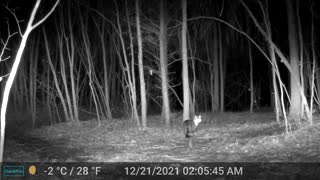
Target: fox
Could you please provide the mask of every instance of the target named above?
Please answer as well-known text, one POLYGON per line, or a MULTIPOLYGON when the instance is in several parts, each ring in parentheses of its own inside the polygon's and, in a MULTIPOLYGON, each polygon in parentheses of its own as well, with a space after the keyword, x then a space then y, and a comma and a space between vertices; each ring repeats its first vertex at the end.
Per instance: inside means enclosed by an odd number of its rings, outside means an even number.
POLYGON ((192 138, 194 135, 196 128, 200 123, 202 121, 201 116, 200 114, 199 116, 195 116, 193 120, 184 120, 183 122, 183 126, 185 138, 189 139, 189 149, 193 148, 192 147, 192 138))

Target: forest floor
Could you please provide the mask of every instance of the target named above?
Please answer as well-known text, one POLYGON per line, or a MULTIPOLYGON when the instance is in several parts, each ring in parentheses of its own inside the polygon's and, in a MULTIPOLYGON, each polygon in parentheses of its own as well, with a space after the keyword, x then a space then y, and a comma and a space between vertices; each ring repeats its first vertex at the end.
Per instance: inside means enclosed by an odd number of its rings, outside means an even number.
POLYGON ((97 122, 93 120, 87 121, 81 121, 79 125, 72 123, 62 123, 51 126, 47 126, 39 128, 27 133, 7 133, 7 137, 5 148, 4 161, 11 162, 17 161, 20 162, 44 162, 71 162, 75 161, 92 162, 212 162, 320 162, 320 122, 319 117, 314 117, 314 125, 304 125, 299 128, 294 127, 289 136, 286 136, 284 125, 278 125, 273 114, 268 112, 250 114, 246 112, 240 113, 229 113, 209 115, 210 114, 202 114, 203 121, 197 128, 197 132, 193 140, 193 148, 189 151, 188 142, 183 135, 182 122, 182 116, 173 119, 174 123, 170 129, 165 128, 163 120, 158 116, 148 116, 148 128, 139 131, 134 122, 124 119, 115 119, 108 121, 102 121, 101 126, 97 126, 97 122))

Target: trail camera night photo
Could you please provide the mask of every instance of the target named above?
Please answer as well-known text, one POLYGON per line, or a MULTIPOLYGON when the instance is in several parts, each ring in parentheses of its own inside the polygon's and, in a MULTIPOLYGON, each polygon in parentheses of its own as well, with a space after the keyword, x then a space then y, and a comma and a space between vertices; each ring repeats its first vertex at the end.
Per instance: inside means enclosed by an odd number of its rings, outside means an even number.
POLYGON ((139 175, 143 179, 153 177, 191 179, 195 177, 206 179, 218 178, 261 179, 318 179, 320 175, 320 31, 320 1, 315 0, 97 0, 0 0, 0 88, 1 96, 0 179, 12 176, 46 179, 46 176, 78 178, 124 179, 139 175))

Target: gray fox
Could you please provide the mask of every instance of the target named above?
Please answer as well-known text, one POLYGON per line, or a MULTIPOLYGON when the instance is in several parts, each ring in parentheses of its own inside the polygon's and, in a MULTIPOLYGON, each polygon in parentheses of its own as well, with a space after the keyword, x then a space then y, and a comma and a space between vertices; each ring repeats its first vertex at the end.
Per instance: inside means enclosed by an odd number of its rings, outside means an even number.
POLYGON ((191 139, 194 135, 195 130, 196 128, 202 120, 201 117, 201 115, 197 116, 195 116, 193 120, 184 120, 183 125, 184 133, 185 137, 189 139, 189 148, 192 148, 192 139, 191 139))

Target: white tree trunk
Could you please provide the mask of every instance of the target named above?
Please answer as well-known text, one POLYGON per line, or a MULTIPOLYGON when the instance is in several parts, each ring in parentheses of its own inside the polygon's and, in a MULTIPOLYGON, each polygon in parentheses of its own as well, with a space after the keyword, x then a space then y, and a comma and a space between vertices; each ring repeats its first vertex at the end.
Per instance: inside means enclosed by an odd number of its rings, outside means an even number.
POLYGON ((57 72, 54 67, 54 64, 53 64, 51 59, 49 46, 46 33, 43 27, 43 33, 45 45, 46 53, 48 60, 47 58, 50 67, 50 71, 52 72, 54 83, 56 89, 62 105, 64 114, 66 121, 68 121, 70 120, 70 116, 68 111, 67 109, 67 105, 65 99, 63 95, 63 93, 59 85, 58 77, 57 76, 57 72))
POLYGON ((291 0, 286 0, 287 9, 288 21, 288 37, 289 41, 290 59, 290 64, 292 69, 292 73, 290 75, 290 84, 291 98, 290 115, 297 116, 298 114, 298 116, 302 115, 301 109, 302 103, 300 94, 299 89, 299 85, 296 81, 300 82, 299 60, 299 51, 297 39, 298 36, 297 31, 294 13, 294 8, 292 3, 291 0))
POLYGON ((169 127, 170 125, 170 107, 169 103, 168 84, 168 76, 167 71, 168 73, 167 53, 167 32, 166 15, 166 11, 165 7, 166 3, 164 2, 167 0, 160 0, 160 37, 159 35, 160 43, 160 56, 161 80, 162 100, 162 114, 164 117, 166 126, 169 127))
POLYGON ((189 93, 190 95, 189 89, 189 85, 188 66, 187 47, 187 0, 182 0, 182 35, 182 60, 182 70, 183 90, 183 120, 187 120, 190 119, 189 114, 189 101, 190 103, 189 97, 190 99, 189 93))
MULTIPOLYGON (((121 46, 121 47, 123 58, 122 57, 120 51, 116 51, 118 56, 120 60, 120 66, 122 71, 124 75, 122 86, 123 86, 123 88, 125 83, 129 88, 129 93, 132 112, 133 119, 136 120, 138 128, 139 126, 140 128, 140 122, 137 110, 137 101, 136 90, 134 86, 135 80, 135 78, 131 76, 135 73, 131 72, 130 73, 130 69, 128 60, 126 52, 126 48, 124 40, 121 26, 120 21, 120 16, 118 8, 117 2, 118 1, 114 0, 114 2, 116 6, 116 18, 118 30, 119 31, 118 33, 120 41, 121 42, 115 43, 115 47, 122 45, 121 46), (122 59, 124 60, 124 64, 122 63, 122 59)), ((134 69, 133 66, 131 66, 132 70, 134 69)))
MULTIPOLYGON (((34 25, 33 23, 35 16, 40 4, 41 0, 37 0, 33 9, 25 31, 22 35, 22 39, 16 56, 11 70, 7 81, 4 90, 3 97, 1 105, 1 113, 0 117, 1 125, 0 146, 0 163, 3 162, 3 154, 5 135, 5 126, 6 122, 5 118, 10 91, 15 77, 17 73, 18 68, 21 61, 22 56, 29 34, 38 26, 45 21, 54 10, 58 4, 60 0, 57 0, 52 9, 41 19, 36 23, 34 25)), ((3 165, 0 165, 1 170, 3 165)), ((1 171, 0 172, 0 178, 1 176, 1 171)))
POLYGON ((143 62, 143 56, 142 37, 141 35, 139 11, 140 11, 139 6, 139 0, 136 0, 135 6, 136 8, 136 17, 137 29, 138 47, 138 55, 139 73, 140 86, 140 90, 141 96, 140 94, 141 100, 141 107, 142 125, 144 129, 147 125, 147 118, 146 120, 147 112, 146 95, 146 91, 144 75, 143 62))

